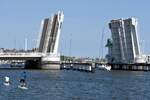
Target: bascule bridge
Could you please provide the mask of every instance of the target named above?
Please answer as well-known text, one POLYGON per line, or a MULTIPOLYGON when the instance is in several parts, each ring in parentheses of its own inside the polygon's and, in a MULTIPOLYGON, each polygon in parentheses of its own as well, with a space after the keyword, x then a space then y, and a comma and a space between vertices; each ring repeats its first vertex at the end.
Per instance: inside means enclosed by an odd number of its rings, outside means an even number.
POLYGON ((0 53, 0 60, 24 60, 25 62, 25 68, 34 68, 51 69, 59 69, 60 67, 60 54, 58 53, 58 49, 60 34, 62 24, 64 17, 64 16, 63 12, 60 11, 56 14, 55 14, 49 18, 45 18, 43 21, 42 19, 41 26, 39 35, 37 51, 35 52, 23 52, 19 53, 11 52, 4 52, 0 53))

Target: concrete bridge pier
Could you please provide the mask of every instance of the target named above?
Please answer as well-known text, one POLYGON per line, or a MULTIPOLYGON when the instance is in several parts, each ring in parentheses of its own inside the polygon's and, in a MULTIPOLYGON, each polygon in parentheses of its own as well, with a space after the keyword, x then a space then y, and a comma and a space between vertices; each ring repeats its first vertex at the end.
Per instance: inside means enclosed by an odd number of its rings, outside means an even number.
POLYGON ((57 70, 61 69, 60 68, 60 55, 59 54, 55 55, 57 54, 49 54, 51 55, 47 55, 41 58, 40 68, 43 69, 57 70))
POLYGON ((25 63, 25 69, 46 69, 55 70, 59 70, 60 68, 60 54, 46 54, 46 55, 40 58, 41 59, 27 60, 25 63))
POLYGON ((41 69, 54 70, 59 70, 60 68, 60 64, 58 63, 45 62, 42 62, 40 68, 41 69))
POLYGON ((29 60, 25 62, 25 69, 42 69, 55 70, 59 70, 60 68, 60 64, 58 61, 57 63, 46 61, 42 62, 38 60, 34 61, 35 60, 29 60))

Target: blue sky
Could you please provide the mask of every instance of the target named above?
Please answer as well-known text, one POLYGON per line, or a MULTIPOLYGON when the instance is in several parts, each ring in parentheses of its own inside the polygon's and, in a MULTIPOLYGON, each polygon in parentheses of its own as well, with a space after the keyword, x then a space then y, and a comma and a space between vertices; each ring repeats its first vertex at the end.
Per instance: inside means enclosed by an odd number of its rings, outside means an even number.
POLYGON ((150 8, 149 3, 150 5, 150 0, 0 0, 0 47, 7 48, 24 48, 24 42, 25 38, 28 38, 28 48, 35 47, 36 41, 38 37, 40 26, 41 20, 46 17, 48 17, 53 13, 55 13, 60 10, 64 10, 65 19, 62 28, 60 40, 59 50, 62 54, 67 55, 77 56, 84 57, 97 57, 102 56, 102 47, 103 49, 103 55, 107 54, 107 49, 103 47, 105 46, 106 40, 110 35, 110 31, 108 28, 108 22, 112 19, 135 17, 139 20, 138 32, 140 39, 142 41, 142 51, 148 55, 150 52, 150 45, 149 47, 150 41, 149 36, 150 30, 149 26, 150 20, 150 14, 149 12, 150 8), (104 33, 103 44, 101 43, 102 39, 102 33, 104 33), (70 47, 70 39, 71 41, 71 50, 70 47))

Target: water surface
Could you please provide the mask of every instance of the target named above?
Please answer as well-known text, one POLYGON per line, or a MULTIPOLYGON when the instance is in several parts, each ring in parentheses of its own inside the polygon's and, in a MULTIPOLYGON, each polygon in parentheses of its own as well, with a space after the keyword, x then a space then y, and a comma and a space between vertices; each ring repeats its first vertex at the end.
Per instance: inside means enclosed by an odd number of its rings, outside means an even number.
POLYGON ((27 76, 28 90, 22 90, 18 88, 17 87, 19 83, 20 75, 24 70, 0 70, 0 100, 150 100, 150 72, 137 71, 109 71, 111 72, 106 71, 98 70, 97 69, 95 73, 90 73, 74 71, 66 70, 26 70, 27 74, 27 76), (3 84, 4 76, 7 76, 5 75, 9 76, 12 84, 8 87, 4 86, 3 84))

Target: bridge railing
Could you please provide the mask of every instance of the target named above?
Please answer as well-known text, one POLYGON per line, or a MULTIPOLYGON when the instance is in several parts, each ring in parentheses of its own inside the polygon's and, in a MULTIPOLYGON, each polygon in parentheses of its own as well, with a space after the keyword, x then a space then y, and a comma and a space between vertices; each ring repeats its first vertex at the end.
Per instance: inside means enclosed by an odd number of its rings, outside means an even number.
POLYGON ((47 53, 33 52, 17 52, 19 53, 11 52, 2 52, 1 54, 0 52, 0 57, 46 57, 44 56, 56 57, 60 55, 61 54, 47 53))
POLYGON ((11 57, 12 56, 42 56, 44 54, 40 53, 37 53, 33 52, 27 53, 23 52, 25 53, 17 53, 11 52, 7 52, 5 53, 0 53, 1 58, 2 57, 5 56, 3 57, 7 56, 11 57))

